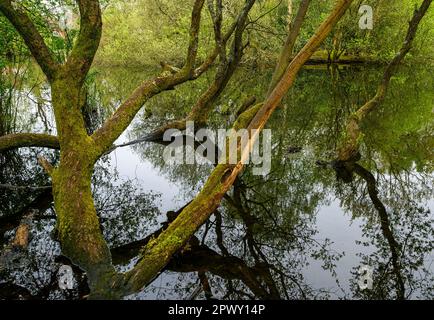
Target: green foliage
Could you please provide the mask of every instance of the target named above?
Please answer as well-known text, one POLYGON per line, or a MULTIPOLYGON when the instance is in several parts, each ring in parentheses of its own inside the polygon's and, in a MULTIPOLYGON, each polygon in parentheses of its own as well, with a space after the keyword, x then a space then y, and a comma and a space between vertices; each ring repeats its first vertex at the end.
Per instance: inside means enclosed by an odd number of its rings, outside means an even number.
MULTIPOLYGON (((147 0, 131 1, 116 1, 111 2, 104 15, 105 26, 102 47, 97 61, 104 64, 133 66, 156 65, 162 60, 171 61, 181 66, 187 46, 190 13, 192 1, 176 2, 165 0, 151 1, 147 0)), ((328 38, 321 48, 337 58, 343 54, 351 56, 359 56, 365 59, 387 61, 394 55, 401 45, 407 28, 407 22, 411 17, 415 4, 420 4, 420 1, 412 0, 398 1, 378 1, 370 0, 362 3, 356 1, 340 22, 338 26, 328 38), (359 30, 359 20, 361 16, 358 11, 361 4, 372 5, 374 13, 374 30, 359 30)), ((246 29, 249 46, 243 61, 258 67, 274 63, 287 33, 288 9, 288 1, 268 0, 258 2, 251 11, 250 22, 246 29)), ((334 1, 312 1, 295 49, 300 49, 327 15, 334 1)), ((413 50, 413 56, 432 59, 434 53, 434 14, 432 9, 422 23, 413 50)), ((207 9, 204 7, 201 35, 200 56, 206 54, 213 45, 213 33, 207 9)), ((236 15, 239 2, 226 0, 224 17, 227 26, 236 15)), ((296 14, 300 0, 293 0, 293 18, 296 14)))
MULTIPOLYGON (((149 65, 158 65, 160 61, 170 61, 181 66, 187 49, 191 14, 193 0, 178 2, 165 0, 153 1, 125 1, 113 0, 104 12, 104 24, 102 44, 96 61, 105 64, 138 67, 149 65)), ((209 19, 203 19, 201 41, 206 43, 213 40, 206 37, 211 32, 209 19), (207 32, 203 32, 204 28, 207 32)), ((206 54, 203 48, 199 54, 206 54)))

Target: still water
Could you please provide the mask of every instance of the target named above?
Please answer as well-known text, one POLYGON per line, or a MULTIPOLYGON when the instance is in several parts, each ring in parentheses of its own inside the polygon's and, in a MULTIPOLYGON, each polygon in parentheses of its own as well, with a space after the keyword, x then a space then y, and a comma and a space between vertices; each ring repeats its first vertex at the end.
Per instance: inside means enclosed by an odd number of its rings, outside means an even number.
MULTIPOLYGON (((306 67, 267 127, 272 130, 272 168, 268 176, 254 176, 250 167, 245 170, 211 218, 150 286, 128 299, 428 299, 434 298, 433 208, 434 92, 433 70, 425 67, 403 68, 393 80, 386 101, 363 122, 362 158, 342 175, 332 161, 348 116, 372 96, 382 74, 382 67, 344 66, 334 68, 306 67), (361 267, 369 278, 362 284, 361 267)), ((138 250, 153 234, 157 234, 198 192, 212 169, 212 165, 166 165, 162 158, 163 146, 147 143, 117 149, 98 163, 93 180, 94 195, 105 236, 113 249, 113 259, 120 270, 128 270, 137 260, 138 250)), ((86 295, 85 275, 76 269, 74 290, 62 291, 58 289, 57 270, 66 262, 53 238, 55 216, 49 192, 44 189, 0 190, 0 228, 5 249, 13 238, 20 219, 28 219, 32 231, 28 250, 17 254, 13 260, 2 258, 5 266, 0 269, 0 295, 7 298, 75 299, 86 295)), ((143 78, 147 71, 97 67, 88 81, 86 120, 90 131, 98 126, 143 78)), ((158 125, 185 115, 212 79, 210 75, 152 99, 116 143, 121 144, 144 136, 158 125)), ((14 131, 55 132, 49 108, 49 91, 43 83, 35 84, 35 77, 23 77, 21 88, 2 92, 19 111, 14 117, 4 118, 2 126, 14 131)), ((210 127, 229 128, 238 108, 247 97, 260 96, 267 88, 271 71, 241 70, 216 104, 217 113, 210 118, 210 127)), ((24 186, 46 186, 50 183, 35 159, 41 152, 54 161, 59 156, 54 152, 34 149, 8 153, 1 156, 0 184, 24 186)))

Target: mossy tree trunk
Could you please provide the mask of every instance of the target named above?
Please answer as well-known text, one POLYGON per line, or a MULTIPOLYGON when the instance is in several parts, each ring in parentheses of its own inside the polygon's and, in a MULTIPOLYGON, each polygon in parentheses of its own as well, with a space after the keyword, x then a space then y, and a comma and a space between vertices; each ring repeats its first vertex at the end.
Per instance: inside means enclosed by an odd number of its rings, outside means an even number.
POLYGON ((93 274, 102 270, 107 271, 105 267, 111 265, 111 259, 109 249, 102 235, 98 218, 94 204, 91 188, 91 182, 94 166, 98 158, 96 143, 87 133, 84 121, 81 112, 80 98, 81 86, 77 81, 68 79, 60 79, 52 82, 52 99, 61 150, 59 165, 54 168, 47 168, 52 180, 52 189, 57 218, 57 232, 63 254, 69 258, 87 272, 92 279, 98 279, 101 275, 93 274))
MULTIPOLYGON (((57 218, 57 229, 62 251, 72 262, 86 271, 90 280, 90 286, 98 293, 108 283, 107 276, 112 277, 114 273, 109 249, 103 237, 93 199, 91 187, 91 180, 95 163, 127 127, 146 100, 163 91, 172 88, 178 84, 198 77, 212 64, 212 57, 204 62, 200 69, 194 69, 198 46, 201 11, 205 0, 196 0, 193 7, 190 34, 190 40, 185 67, 177 73, 164 73, 143 83, 133 93, 104 125, 91 136, 87 133, 81 109, 81 95, 83 84, 98 48, 101 36, 102 24, 99 0, 77 0, 80 13, 80 31, 72 51, 66 62, 62 64, 56 62, 38 31, 21 4, 13 3, 9 0, 0 0, 0 9, 22 36, 31 52, 47 77, 51 87, 52 101, 58 135, 56 137, 39 134, 16 134, 0 138, 0 151, 25 146, 41 146, 60 149, 60 162, 55 168, 44 159, 40 161, 52 179, 52 189, 57 218)), ((106 290, 101 296, 110 296, 106 290)))

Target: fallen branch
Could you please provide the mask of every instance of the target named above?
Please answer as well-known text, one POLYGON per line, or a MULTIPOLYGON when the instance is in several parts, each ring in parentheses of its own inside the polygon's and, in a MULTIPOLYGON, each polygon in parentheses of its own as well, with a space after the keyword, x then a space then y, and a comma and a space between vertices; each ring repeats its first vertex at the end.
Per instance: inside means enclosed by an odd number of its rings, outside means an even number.
POLYGON ((53 187, 51 186, 21 186, 6 184, 0 184, 0 189, 6 189, 14 191, 38 191, 43 190, 41 191, 48 190, 49 190, 53 187))

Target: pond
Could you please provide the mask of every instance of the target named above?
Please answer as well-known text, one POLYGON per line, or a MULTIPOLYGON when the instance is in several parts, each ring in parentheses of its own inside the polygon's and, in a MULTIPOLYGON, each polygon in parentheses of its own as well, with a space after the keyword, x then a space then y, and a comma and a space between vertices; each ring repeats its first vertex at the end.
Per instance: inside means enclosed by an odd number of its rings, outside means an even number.
MULTIPOLYGON (((344 172, 333 162, 335 151, 344 131, 346 119, 374 94, 383 72, 383 66, 317 66, 306 66, 267 126, 272 132, 271 172, 263 176, 253 175, 251 167, 247 167, 209 220, 180 252, 175 255, 162 273, 144 291, 125 299, 432 299, 434 295, 433 213, 434 85, 433 70, 422 66, 403 67, 392 80, 386 101, 364 121, 361 159, 344 172)), ((93 179, 93 192, 104 234, 112 249, 113 260, 119 270, 127 270, 134 265, 141 247, 158 234, 198 192, 213 168, 212 164, 192 165, 167 165, 162 158, 164 146, 151 143, 138 143, 131 146, 117 148, 98 163, 93 179)), ((54 162, 59 157, 56 152, 37 149, 5 152, 0 158, 0 185, 31 186, 35 188, 0 188, 0 228, 4 247, 0 262, 0 298, 82 299, 88 292, 85 275, 74 266, 74 289, 60 291, 57 278, 59 268, 68 263, 55 240, 55 216, 48 179, 37 162, 37 156, 43 154, 54 162), (30 237, 27 250, 11 254, 8 250, 22 224, 28 225, 30 237)), ((52 115, 49 110, 50 95, 46 85, 30 72, 21 74, 23 80, 19 87, 2 89, 2 101, 18 109, 17 113, 1 118, 3 134, 8 131, 55 132, 52 115)), ((94 69, 87 82, 86 121, 90 132, 152 71, 102 67, 94 69)), ((141 138, 159 125, 185 115, 212 79, 212 75, 205 75, 197 81, 184 84, 151 100, 116 144, 121 144, 141 138)), ((240 69, 216 105, 217 114, 210 119, 209 126, 213 128, 228 128, 243 101, 252 96, 261 97, 267 89, 272 70, 253 70, 246 67, 240 69)))

